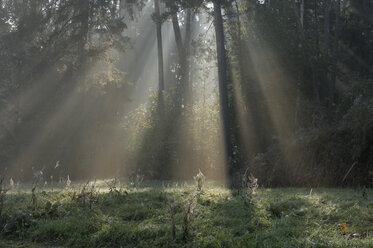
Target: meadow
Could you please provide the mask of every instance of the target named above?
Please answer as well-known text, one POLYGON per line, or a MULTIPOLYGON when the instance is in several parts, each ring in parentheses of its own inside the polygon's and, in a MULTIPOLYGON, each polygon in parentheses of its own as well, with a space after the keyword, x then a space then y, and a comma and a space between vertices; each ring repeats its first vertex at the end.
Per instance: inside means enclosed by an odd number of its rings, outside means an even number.
POLYGON ((284 188, 260 188, 248 195, 246 190, 231 190, 218 182, 206 182, 201 189, 192 182, 168 182, 152 181, 139 183, 119 182, 119 180, 103 180, 94 182, 73 182, 68 186, 64 183, 57 183, 35 187, 35 185, 16 185, 5 194, 1 223, 2 227, 0 247, 264 247, 373 247, 373 189, 284 188))

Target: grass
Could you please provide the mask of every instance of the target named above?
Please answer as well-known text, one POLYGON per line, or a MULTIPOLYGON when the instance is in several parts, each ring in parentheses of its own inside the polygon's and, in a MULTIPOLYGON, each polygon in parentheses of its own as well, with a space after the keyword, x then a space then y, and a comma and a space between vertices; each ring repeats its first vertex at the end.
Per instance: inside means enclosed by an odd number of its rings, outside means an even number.
POLYGON ((259 189, 249 204, 245 204, 243 197, 218 184, 209 182, 203 193, 195 198, 191 197, 196 187, 193 183, 180 185, 172 183, 147 182, 136 188, 123 184, 118 192, 109 193, 105 182, 98 182, 91 209, 88 203, 84 204, 77 197, 83 184, 73 183, 71 188, 65 189, 62 184, 38 188, 36 195, 36 205, 32 206, 31 185, 22 185, 7 193, 2 224, 16 223, 12 230, 5 233, 4 227, 0 237, 0 247, 373 247, 373 190, 367 190, 367 198, 363 197, 361 189, 313 189, 310 195, 310 189, 295 188, 259 189), (193 199, 190 219, 185 222, 185 209, 193 199), (173 209, 176 237, 172 233, 171 208, 173 209), (348 234, 343 234, 339 226, 345 222, 349 230, 348 234), (188 236, 183 235, 183 227, 187 224, 189 228, 188 236), (361 237, 353 237, 357 232, 361 237))

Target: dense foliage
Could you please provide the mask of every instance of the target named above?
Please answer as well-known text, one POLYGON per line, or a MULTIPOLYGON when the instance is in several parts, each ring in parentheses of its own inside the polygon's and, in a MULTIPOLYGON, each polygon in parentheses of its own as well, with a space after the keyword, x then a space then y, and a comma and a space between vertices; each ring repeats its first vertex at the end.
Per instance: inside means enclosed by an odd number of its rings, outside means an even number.
MULTIPOLYGON (((274 1, 258 4, 253 1, 243 1, 234 8, 230 7, 228 21, 231 57, 234 74, 232 80, 238 80, 243 96, 244 106, 253 106, 247 111, 259 143, 265 145, 248 165, 265 185, 371 185, 372 137, 372 63, 371 59, 373 36, 371 18, 366 14, 373 9, 373 1, 274 1)), ((242 160, 251 160, 252 154, 243 154, 242 160)))

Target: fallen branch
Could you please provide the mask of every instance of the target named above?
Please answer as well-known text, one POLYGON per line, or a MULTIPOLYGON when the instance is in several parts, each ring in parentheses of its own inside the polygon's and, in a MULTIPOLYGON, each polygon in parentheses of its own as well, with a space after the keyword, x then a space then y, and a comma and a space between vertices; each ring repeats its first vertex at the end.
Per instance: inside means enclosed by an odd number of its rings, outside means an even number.
POLYGON ((356 161, 355 161, 345 175, 342 181, 343 183, 353 168, 357 163, 356 161))

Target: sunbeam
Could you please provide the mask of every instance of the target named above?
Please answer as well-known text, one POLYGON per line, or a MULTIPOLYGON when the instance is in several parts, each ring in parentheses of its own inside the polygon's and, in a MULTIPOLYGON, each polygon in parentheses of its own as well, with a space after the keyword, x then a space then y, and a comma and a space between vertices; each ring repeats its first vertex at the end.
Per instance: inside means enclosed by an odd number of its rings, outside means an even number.
POLYGON ((373 247, 372 215, 373 147, 373 0, 267 0, 62 0, 0 0, 0 247, 300 247, 373 247))

